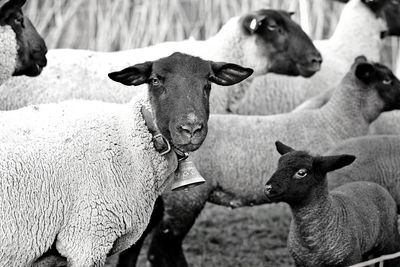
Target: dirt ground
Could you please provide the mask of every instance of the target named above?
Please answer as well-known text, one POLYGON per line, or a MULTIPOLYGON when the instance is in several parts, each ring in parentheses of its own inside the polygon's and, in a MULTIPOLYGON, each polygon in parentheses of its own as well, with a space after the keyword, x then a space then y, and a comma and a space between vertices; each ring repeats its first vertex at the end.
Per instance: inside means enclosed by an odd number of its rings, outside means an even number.
MULTIPOLYGON (((210 267, 215 266, 228 267, 232 266, 239 267, 269 267, 290 267, 294 265, 286 247, 286 242, 290 221, 290 214, 288 206, 284 204, 270 205, 266 205, 249 208, 232 209, 211 204, 207 204, 201 215, 185 240, 184 247, 189 266, 200 267, 210 267)), ((139 260, 138 267, 146 266, 146 260, 145 253, 147 249, 147 243, 145 248, 142 252, 139 260)))

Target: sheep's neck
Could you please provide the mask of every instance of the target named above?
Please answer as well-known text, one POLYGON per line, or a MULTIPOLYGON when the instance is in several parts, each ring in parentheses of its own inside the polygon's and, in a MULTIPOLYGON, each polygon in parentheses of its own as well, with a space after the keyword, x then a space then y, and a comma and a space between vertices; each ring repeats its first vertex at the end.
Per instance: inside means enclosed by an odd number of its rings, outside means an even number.
POLYGON ((335 227, 340 227, 337 223, 336 209, 332 199, 328 191, 327 182, 325 177, 325 181, 315 186, 305 199, 296 205, 290 205, 292 213, 292 219, 291 230, 293 235, 298 239, 299 239, 302 246, 312 249, 318 249, 321 244, 319 242, 326 242, 326 239, 321 239, 321 233, 329 231, 331 234, 335 227))
POLYGON ((357 81, 355 81, 352 73, 348 74, 335 90, 331 98, 325 106, 320 109, 321 114, 324 119, 337 135, 337 137, 340 139, 364 135, 367 133, 370 122, 376 118, 380 114, 380 110, 374 110, 370 109, 366 110, 367 103, 365 93, 368 89, 366 88, 361 88, 362 85, 357 81))
POLYGON ((365 55, 370 60, 379 61, 379 52, 383 44, 379 34, 387 28, 384 21, 380 18, 377 18, 375 14, 368 9, 360 0, 352 0, 344 7, 338 25, 337 25, 334 33, 330 39, 330 43, 334 45, 330 48, 336 51, 336 54, 341 55, 341 57, 351 63, 357 55, 365 55), (348 48, 351 44, 351 49, 348 48))

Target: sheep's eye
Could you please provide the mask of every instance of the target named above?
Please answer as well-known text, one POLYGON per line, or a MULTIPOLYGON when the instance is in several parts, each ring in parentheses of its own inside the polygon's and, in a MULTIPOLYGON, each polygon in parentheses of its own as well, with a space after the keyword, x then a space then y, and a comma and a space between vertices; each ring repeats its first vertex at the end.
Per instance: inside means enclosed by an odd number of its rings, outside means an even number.
POLYGON ((306 169, 302 169, 298 170, 294 176, 294 178, 298 179, 305 178, 303 177, 307 176, 308 173, 306 169))
POLYGON ((392 83, 392 79, 386 79, 381 82, 385 85, 391 85, 392 83))
POLYGON ((157 77, 152 77, 151 80, 151 84, 154 86, 158 86, 162 83, 160 81, 157 77))
POLYGON ((274 31, 278 28, 277 25, 267 25, 267 29, 270 31, 274 31))

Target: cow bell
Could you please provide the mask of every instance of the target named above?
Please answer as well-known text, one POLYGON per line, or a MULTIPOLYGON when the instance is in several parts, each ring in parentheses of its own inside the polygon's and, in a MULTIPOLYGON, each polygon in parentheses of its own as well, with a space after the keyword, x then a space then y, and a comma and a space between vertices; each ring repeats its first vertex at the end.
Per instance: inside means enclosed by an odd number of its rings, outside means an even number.
POLYGON ((191 188, 204 183, 206 181, 205 180, 200 174, 192 161, 186 159, 179 162, 177 171, 175 173, 174 181, 171 189, 174 191, 191 188))

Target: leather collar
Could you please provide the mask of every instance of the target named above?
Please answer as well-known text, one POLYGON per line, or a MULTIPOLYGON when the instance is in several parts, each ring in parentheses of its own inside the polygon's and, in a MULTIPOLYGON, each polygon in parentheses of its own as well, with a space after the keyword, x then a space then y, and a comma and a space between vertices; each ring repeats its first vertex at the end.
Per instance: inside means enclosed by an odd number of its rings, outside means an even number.
POLYGON ((161 154, 159 155, 164 155, 170 152, 171 150, 177 155, 178 161, 181 161, 187 159, 189 154, 177 148, 170 144, 170 143, 166 137, 162 135, 157 126, 155 125, 153 117, 151 113, 146 107, 142 106, 141 108, 141 112, 145 121, 145 123, 150 133, 152 134, 153 138, 153 142, 155 149, 161 154))

